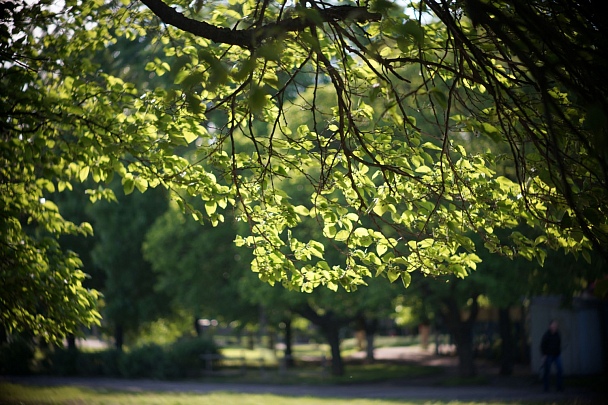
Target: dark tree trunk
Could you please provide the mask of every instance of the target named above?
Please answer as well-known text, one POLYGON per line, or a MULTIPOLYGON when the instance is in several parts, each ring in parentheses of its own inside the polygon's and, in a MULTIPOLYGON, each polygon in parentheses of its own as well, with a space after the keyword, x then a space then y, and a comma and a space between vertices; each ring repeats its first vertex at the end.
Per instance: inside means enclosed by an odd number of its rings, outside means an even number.
POLYGON ((366 331, 366 361, 370 362, 374 362, 375 360, 374 353, 374 349, 375 333, 367 333, 366 331))
POLYGON ((462 377, 472 377, 476 375, 476 370, 474 358, 473 339, 472 327, 466 324, 462 324, 458 331, 454 333, 455 343, 457 348, 457 352, 459 363, 459 375, 462 377))
POLYGON ((370 319, 366 317, 365 324, 366 348, 366 360, 369 362, 374 362, 375 358, 374 357, 374 340, 378 327, 378 320, 375 318, 370 319))
POLYGON ((297 310, 300 315, 307 319, 320 328, 330 346, 332 358, 332 364, 331 371, 333 375, 338 376, 344 375, 344 364, 340 350, 340 339, 339 332, 342 327, 349 324, 354 318, 347 318, 336 316, 334 312, 330 310, 321 315, 318 314, 310 305, 306 304, 297 310))
MULTIPOLYGON (((270 334, 268 331, 268 323, 265 309, 262 305, 259 308, 259 319, 258 326, 259 324, 258 333, 258 341, 262 346, 264 343, 264 338, 267 337, 270 341, 270 334)), ((269 345, 268 341, 267 344, 269 345)))
POLYGON ((268 328, 267 327, 268 333, 267 332, 268 340, 267 345, 268 343, 268 349, 274 352, 276 348, 276 337, 274 329, 268 328))
POLYGON ((285 327, 284 330, 284 338, 285 350, 284 354, 285 358, 285 367, 289 368, 293 367, 295 363, 294 363, 292 347, 293 339, 292 330, 291 319, 286 319, 284 322, 285 327))
POLYGON ((501 338, 501 343, 500 374, 505 375, 510 375, 513 373, 514 355, 514 344, 512 332, 512 325, 509 308, 499 308, 499 330, 501 338))
POLYGON ((76 343, 76 339, 75 335, 71 334, 69 334, 66 338, 68 351, 69 350, 77 350, 76 343))
POLYGON ((114 335, 115 341, 115 347, 118 351, 122 351, 124 342, 124 330, 122 324, 117 324, 115 327, 114 335))
POLYGON ((202 328, 199 322, 198 316, 194 316, 193 323, 194 329, 197 337, 200 337, 202 334, 202 328))
POLYGON ((254 332, 248 331, 247 333, 248 345, 248 349, 250 350, 254 350, 255 346, 255 337, 253 333, 254 332))
POLYGON ((330 346, 331 354, 331 371, 332 375, 336 376, 340 376, 344 375, 344 365, 340 349, 340 338, 339 334, 340 330, 340 326, 329 322, 322 329, 330 346))
POLYGON ((459 375, 464 378, 471 377, 476 375, 476 370, 474 358, 473 337, 473 329, 479 308, 477 300, 477 296, 474 296, 472 305, 469 309, 469 315, 464 320, 461 314, 461 309, 456 300, 452 297, 448 298, 444 300, 444 313, 447 325, 455 341, 459 363, 459 375))
POLYGON ((374 340, 378 325, 378 321, 376 318, 372 318, 366 317, 363 313, 359 313, 356 318, 356 327, 357 333, 360 333, 362 335, 357 336, 357 340, 361 340, 359 349, 363 351, 363 334, 365 338, 366 362, 374 362, 374 340))

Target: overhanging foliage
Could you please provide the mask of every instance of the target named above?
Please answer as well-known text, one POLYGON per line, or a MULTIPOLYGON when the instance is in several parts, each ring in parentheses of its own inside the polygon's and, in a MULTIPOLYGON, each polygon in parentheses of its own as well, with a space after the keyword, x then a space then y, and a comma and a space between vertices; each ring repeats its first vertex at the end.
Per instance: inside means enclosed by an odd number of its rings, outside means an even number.
MULTIPOLYGON (((605 67, 605 41, 587 43, 606 33, 592 6, 577 2, 424 1, 408 5, 374 0, 366 7, 310 1, 294 4, 280 1, 168 2, 148 0, 141 2, 67 1, 60 10, 46 2, 31 6, 9 2, 3 9, 2 74, 2 195, 3 257, 22 243, 50 258, 34 238, 42 230, 51 237, 78 230, 53 210, 46 196, 80 181, 92 180, 100 186, 89 191, 92 200, 113 197, 105 185, 117 174, 126 193, 162 186, 196 219, 217 224, 225 219, 221 210, 232 206, 238 218, 249 223, 250 232, 235 241, 254 250, 252 268, 263 280, 307 291, 320 287, 355 289, 373 275, 409 284, 412 270, 429 274, 452 273, 464 277, 480 262, 469 234, 479 233, 494 252, 544 261, 546 247, 584 253, 592 247, 606 255, 606 99, 605 86, 582 73, 605 67), (129 69, 146 69, 151 77, 166 75, 173 84, 152 89, 107 73, 92 57, 119 38, 160 48, 163 56, 129 69), (532 239, 514 230, 506 239, 499 239, 493 229, 513 229, 522 222, 539 230, 539 236, 532 239), (330 243, 323 243, 299 231, 301 224, 316 222, 330 243), (297 183, 308 195, 305 201, 286 192, 285 182, 297 183), (196 210, 183 196, 203 199, 204 210, 196 210), (340 261, 326 259, 329 247, 342 253, 340 261), (524 26, 534 40, 519 35, 524 26), (557 27, 549 37, 542 28, 557 27)), ((3 262, 3 277, 11 271, 26 285, 24 296, 31 294, 28 263, 16 267, 3 262)), ((2 322, 10 331, 26 328, 9 315, 2 322)), ((72 315, 92 323, 88 303, 72 315)), ((19 308, 33 315, 39 312, 35 305, 19 308)), ((91 297, 92 292, 77 290, 77 297, 91 297)), ((64 308, 60 299, 51 304, 64 308)))

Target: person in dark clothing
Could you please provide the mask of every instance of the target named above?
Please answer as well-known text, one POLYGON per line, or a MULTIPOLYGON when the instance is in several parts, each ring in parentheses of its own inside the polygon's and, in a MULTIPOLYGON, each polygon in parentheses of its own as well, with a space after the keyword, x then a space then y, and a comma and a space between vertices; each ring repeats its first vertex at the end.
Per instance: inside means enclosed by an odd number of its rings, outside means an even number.
POLYGON ((563 390, 561 352, 561 337, 558 329, 558 325, 557 321, 553 320, 550 323, 549 328, 542 337, 541 344, 541 351, 543 358, 544 369, 543 372, 543 382, 545 391, 549 391, 549 384, 551 368, 552 364, 555 364, 557 381, 556 382, 558 392, 563 390))

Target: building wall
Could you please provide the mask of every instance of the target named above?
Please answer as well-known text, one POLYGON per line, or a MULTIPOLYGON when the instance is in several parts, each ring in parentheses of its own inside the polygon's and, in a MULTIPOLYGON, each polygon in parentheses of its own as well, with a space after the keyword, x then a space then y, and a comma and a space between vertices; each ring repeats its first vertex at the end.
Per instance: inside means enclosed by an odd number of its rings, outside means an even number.
POLYGON ((602 320, 599 302, 591 299, 575 299, 572 306, 568 308, 564 308, 560 297, 552 296, 550 297, 537 297, 532 300, 530 308, 531 367, 534 371, 539 369, 542 359, 540 348, 541 339, 548 327, 550 321, 554 319, 558 321, 562 340, 562 360, 565 374, 590 374, 604 371, 604 360, 602 330, 602 320))

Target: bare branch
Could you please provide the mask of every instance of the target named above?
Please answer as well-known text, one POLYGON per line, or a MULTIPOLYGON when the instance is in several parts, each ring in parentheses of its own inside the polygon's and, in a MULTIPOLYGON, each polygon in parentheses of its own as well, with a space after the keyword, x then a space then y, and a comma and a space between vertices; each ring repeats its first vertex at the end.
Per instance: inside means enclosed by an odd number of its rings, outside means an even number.
POLYGON ((239 30, 215 26, 206 22, 189 18, 168 5, 161 0, 141 0, 145 5, 166 24, 174 26, 182 30, 217 43, 233 45, 249 49, 253 49, 267 39, 273 39, 287 32, 300 32, 309 27, 317 25, 318 23, 346 21, 351 20, 359 22, 372 21, 377 21, 381 19, 381 14, 369 12, 365 7, 349 6, 334 6, 310 11, 316 13, 315 18, 307 14, 293 18, 289 18, 257 27, 239 30))

